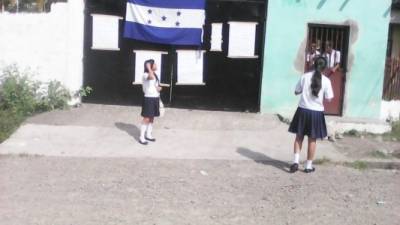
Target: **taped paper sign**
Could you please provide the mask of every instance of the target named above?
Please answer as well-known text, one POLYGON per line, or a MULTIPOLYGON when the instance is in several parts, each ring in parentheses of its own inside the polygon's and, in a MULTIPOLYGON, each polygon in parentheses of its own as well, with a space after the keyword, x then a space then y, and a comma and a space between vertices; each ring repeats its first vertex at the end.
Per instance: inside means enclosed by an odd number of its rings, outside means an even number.
POLYGON ((210 51, 222 51, 222 38, 223 40, 222 34, 223 24, 221 23, 212 23, 211 40, 211 46, 210 51))
POLYGON ((203 81, 204 51, 196 50, 177 50, 177 78, 178 80, 177 85, 205 85, 203 81))
POLYGON ((105 50, 119 50, 119 21, 122 17, 106 15, 92 14, 93 22, 92 26, 93 30, 92 37, 92 49, 105 50))
POLYGON ((229 26, 229 40, 228 57, 233 58, 256 58, 259 57, 255 55, 255 48, 256 30, 257 22, 228 22, 229 26))

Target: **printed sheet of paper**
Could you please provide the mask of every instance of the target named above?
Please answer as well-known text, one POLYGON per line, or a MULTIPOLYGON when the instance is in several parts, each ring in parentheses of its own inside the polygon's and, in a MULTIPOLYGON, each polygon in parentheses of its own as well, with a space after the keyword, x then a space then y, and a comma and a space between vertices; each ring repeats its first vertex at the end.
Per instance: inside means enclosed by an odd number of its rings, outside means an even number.
POLYGON ((93 14, 92 14, 93 19, 92 47, 92 49, 105 50, 119 50, 119 20, 123 18, 116 16, 93 14))
POLYGON ((177 85, 204 85, 203 79, 204 55, 204 51, 196 50, 177 50, 177 78, 178 80, 177 85))
POLYGON ((222 34, 223 24, 221 23, 212 23, 211 40, 211 46, 210 51, 222 51, 222 44, 223 38, 222 34))
POLYGON ((255 47, 256 31, 256 27, 258 23, 254 22, 228 22, 229 26, 229 40, 228 57, 235 58, 258 58, 255 55, 255 47))
POLYGON ((135 55, 135 66, 134 83, 139 84, 141 84, 143 80, 144 70, 144 62, 147 60, 151 59, 155 60, 156 66, 157 64, 157 69, 156 73, 159 78, 160 82, 161 81, 162 69, 162 56, 163 54, 167 54, 167 52, 157 51, 137 50, 134 51, 135 55))

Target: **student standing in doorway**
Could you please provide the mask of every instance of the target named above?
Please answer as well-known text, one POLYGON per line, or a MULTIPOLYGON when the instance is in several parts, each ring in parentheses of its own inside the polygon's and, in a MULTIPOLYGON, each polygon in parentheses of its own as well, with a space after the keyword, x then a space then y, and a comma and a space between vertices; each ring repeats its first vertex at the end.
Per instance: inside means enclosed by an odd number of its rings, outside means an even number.
POLYGON ((314 69, 314 63, 315 59, 321 55, 320 51, 317 50, 317 45, 316 43, 312 43, 308 52, 306 56, 306 71, 310 71, 314 69))
POLYGON ((333 49, 332 42, 326 42, 325 49, 325 51, 323 55, 324 57, 327 61, 327 66, 328 70, 327 71, 327 75, 330 76, 336 72, 339 69, 341 61, 341 52, 337 50, 333 49))
POLYGON ((325 138, 327 135, 327 131, 324 113, 324 108, 323 101, 325 97, 329 102, 334 96, 330 80, 326 76, 322 74, 328 64, 324 57, 317 57, 314 63, 314 71, 302 75, 295 88, 295 94, 300 96, 300 101, 296 112, 289 127, 289 132, 297 134, 294 143, 294 161, 290 168, 290 172, 295 173, 299 168, 300 152, 303 144, 304 136, 308 136, 308 148, 307 159, 304 172, 308 173, 316 171, 312 164, 314 158, 316 149, 316 140, 325 138))
POLYGON ((147 145, 149 140, 153 142, 157 140, 152 136, 153 125, 154 121, 154 117, 160 116, 160 94, 161 88, 159 79, 155 72, 157 70, 157 66, 154 61, 155 60, 151 59, 144 62, 144 71, 142 87, 143 88, 144 96, 142 104, 142 108, 141 115, 143 118, 140 130, 140 136, 139 140, 140 144, 147 145))

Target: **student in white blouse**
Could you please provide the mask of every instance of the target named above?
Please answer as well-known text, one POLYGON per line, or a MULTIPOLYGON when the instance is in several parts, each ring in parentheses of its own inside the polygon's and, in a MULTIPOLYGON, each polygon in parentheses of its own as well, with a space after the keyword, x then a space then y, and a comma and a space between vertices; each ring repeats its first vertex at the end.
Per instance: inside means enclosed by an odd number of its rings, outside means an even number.
POLYGON ((326 75, 330 76, 331 75, 333 74, 339 69, 341 61, 341 52, 337 50, 333 49, 332 42, 326 42, 326 50, 323 55, 324 57, 327 61, 327 66, 328 70, 326 75))
POLYGON ((157 67, 154 60, 150 59, 144 63, 144 71, 142 87, 144 95, 142 106, 142 110, 141 115, 143 119, 140 130, 140 134, 139 143, 146 146, 149 140, 153 142, 157 140, 152 136, 153 125, 154 121, 154 117, 160 116, 160 94, 161 88, 159 79, 156 73, 157 67))
POLYGON ((307 160, 304 172, 308 173, 316 171, 312 164, 316 149, 316 140, 325 138, 327 135, 327 131, 324 113, 324 107, 323 102, 324 98, 330 100, 334 97, 331 82, 326 76, 322 74, 326 67, 327 61, 322 57, 318 57, 315 61, 314 66, 315 70, 302 75, 295 88, 295 94, 300 95, 300 99, 297 110, 293 118, 289 128, 289 132, 297 134, 294 143, 294 161, 290 168, 290 172, 294 173, 298 170, 300 153, 302 147, 304 136, 308 136, 308 147, 307 160))
POLYGON ((314 69, 314 63, 315 59, 321 55, 320 51, 317 50, 317 46, 316 43, 312 43, 310 47, 310 49, 306 56, 306 60, 307 66, 306 70, 309 71, 313 69, 314 69))

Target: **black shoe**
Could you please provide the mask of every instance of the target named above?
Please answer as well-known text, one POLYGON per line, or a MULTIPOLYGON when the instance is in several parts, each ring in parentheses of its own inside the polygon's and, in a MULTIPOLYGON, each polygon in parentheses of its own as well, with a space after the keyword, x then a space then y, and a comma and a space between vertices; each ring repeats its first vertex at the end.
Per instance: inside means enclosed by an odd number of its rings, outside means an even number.
POLYGON ((305 169, 304 172, 307 173, 311 173, 315 171, 315 168, 314 167, 310 169, 305 169))
POLYGON ((290 172, 292 173, 296 173, 294 172, 298 171, 299 165, 298 163, 295 163, 290 166, 290 172))
POLYGON ((146 140, 154 142, 157 140, 154 138, 149 138, 145 137, 146 140))
POLYGON ((139 143, 143 145, 148 145, 148 142, 147 141, 143 141, 139 140, 139 143))

